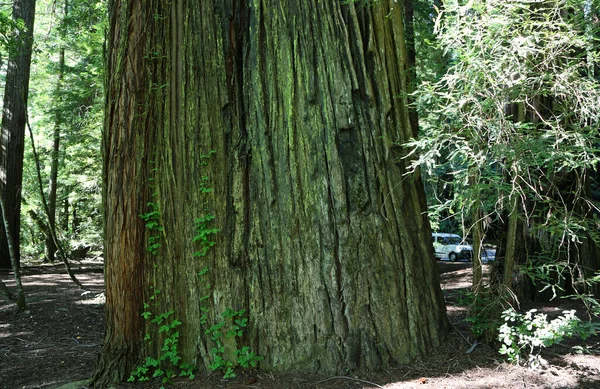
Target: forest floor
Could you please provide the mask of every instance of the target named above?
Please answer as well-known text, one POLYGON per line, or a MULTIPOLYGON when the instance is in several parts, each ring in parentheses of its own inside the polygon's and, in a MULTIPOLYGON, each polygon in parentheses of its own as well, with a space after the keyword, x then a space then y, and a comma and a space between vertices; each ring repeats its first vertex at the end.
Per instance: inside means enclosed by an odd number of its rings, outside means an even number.
MULTIPOLYGON (((193 381, 179 381, 165 387, 208 388, 303 388, 319 389, 342 388, 515 388, 600 388, 600 335, 585 340, 574 339, 544 350, 543 355, 550 364, 544 368, 536 370, 504 363, 496 349, 481 343, 468 353, 474 342, 465 321, 466 307, 456 306, 456 291, 468 290, 471 280, 470 264, 440 263, 441 283, 446 297, 448 314, 454 329, 443 346, 431 352, 431 356, 418 361, 409 366, 399 366, 370 377, 332 377, 301 374, 273 374, 256 371, 240 372, 235 379, 224 381, 216 374, 197 378, 193 381), (575 351, 586 350, 584 354, 575 351)), ((83 291, 73 284, 60 266, 24 267, 23 272, 24 287, 27 295, 28 309, 25 313, 17 313, 14 305, 0 295, 0 389, 43 388, 58 388, 68 383, 80 381, 69 388, 84 388, 94 370, 103 338, 104 305, 102 268, 99 262, 85 262, 76 274, 87 290, 83 291)), ((573 302, 558 300, 551 303, 535 305, 540 311, 554 313, 573 308, 573 302)), ((122 384, 119 388, 160 388, 160 381, 141 384, 122 384)), ((0 277, 10 288, 14 288, 14 281, 9 271, 0 271, 0 277)), ((578 316, 584 317, 581 310, 578 316)))

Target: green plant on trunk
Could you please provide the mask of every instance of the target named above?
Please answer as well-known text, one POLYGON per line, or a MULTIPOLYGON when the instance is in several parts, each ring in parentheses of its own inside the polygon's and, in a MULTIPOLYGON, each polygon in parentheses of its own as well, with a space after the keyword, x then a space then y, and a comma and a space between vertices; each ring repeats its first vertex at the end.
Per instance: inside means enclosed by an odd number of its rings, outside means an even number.
POLYGON ((194 243, 199 243, 200 249, 194 252, 194 256, 199 257, 204 257, 207 253, 210 248, 217 243, 212 239, 212 235, 216 234, 219 230, 216 228, 212 228, 208 225, 215 219, 215 215, 210 214, 206 214, 206 215, 195 219, 196 229, 196 234, 193 238, 194 243))
POLYGON ((248 319, 243 317, 245 310, 236 311, 229 308, 222 313, 223 320, 215 324, 206 330, 205 334, 209 335, 214 344, 210 351, 213 358, 213 362, 209 367, 212 371, 222 370, 225 379, 232 378, 236 376, 234 372, 235 367, 240 366, 243 368, 257 367, 258 362, 264 358, 257 355, 247 346, 233 350, 234 358, 228 358, 232 350, 227 350, 226 343, 226 339, 233 339, 242 337, 245 328, 247 327, 248 319))
MULTIPOLYGON (((205 212, 204 216, 199 217, 194 220, 195 224, 195 234, 192 241, 196 246, 193 256, 201 259, 206 256, 209 251, 216 243, 213 238, 219 230, 211 225, 215 219, 215 215, 211 213, 208 208, 208 199, 205 199, 202 204, 202 207, 205 212)), ((200 321, 201 325, 206 325, 208 321, 208 316, 209 310, 206 304, 210 297, 211 286, 209 282, 203 280, 209 271, 209 266, 204 266, 198 273, 199 280, 205 292, 200 298, 200 308, 201 314, 200 321)), ((211 193, 212 189, 209 185, 209 176, 203 174, 199 190, 204 195, 211 193)), ((210 158, 216 151, 212 150, 207 154, 200 155, 200 166, 206 166, 210 158)))
MULTIPOLYGON (((131 373, 128 382, 143 381, 148 381, 152 378, 161 378, 163 383, 171 382, 175 376, 187 377, 191 380, 195 378, 192 365, 182 361, 177 347, 180 335, 178 328, 182 325, 182 321, 172 317, 175 311, 171 310, 156 314, 152 310, 152 302, 156 305, 160 290, 153 286, 153 292, 150 298, 150 303, 144 303, 144 311, 141 316, 149 323, 149 327, 156 331, 157 335, 163 337, 162 346, 158 357, 147 356, 144 362, 131 373)), ((164 230, 160 223, 161 213, 158 201, 147 202, 150 211, 139 215, 144 222, 147 229, 151 233, 148 237, 147 250, 151 255, 157 255, 160 247, 161 234, 164 230)), ((144 339, 151 347, 153 337, 147 332, 144 339)), ((150 187, 155 189, 153 182, 155 177, 150 177, 150 187)), ((158 191, 154 191, 151 196, 156 199, 159 195, 158 191)), ((153 172, 158 170, 153 168, 153 172)))
MULTIPOLYGON (((215 215, 209 212, 208 207, 208 198, 202 204, 202 208, 206 213, 202 216, 195 219, 195 235, 192 240, 193 243, 199 245, 199 249, 195 251, 193 255, 196 257, 206 257, 208 250, 216 244, 212 237, 220 230, 210 226, 215 219, 215 215)), ((209 176, 203 174, 201 181, 199 190, 203 195, 212 193, 213 189, 209 185, 209 176)), ((216 150, 212 150, 207 154, 200 155, 200 165, 204 166, 208 164, 208 160, 216 150)))
MULTIPOLYGON (((177 346, 179 341, 180 333, 177 328, 183 324, 177 318, 172 318, 174 311, 169 311, 158 314, 154 314, 151 310, 150 304, 144 302, 144 311, 142 315, 156 330, 158 334, 163 334, 164 338, 159 357, 147 356, 144 362, 135 369, 129 377, 128 382, 143 381, 148 381, 152 378, 161 378, 163 383, 171 382, 175 376, 187 377, 191 380, 194 379, 193 366, 185 362, 182 362, 177 346)), ((154 292, 150 299, 152 301, 156 301, 157 297, 160 293, 160 290, 154 288, 154 292)), ((150 345, 152 345, 151 337, 148 332, 143 339, 150 345)))
MULTIPOLYGON (((149 303, 144 303, 144 311, 142 315, 164 340, 158 357, 146 357, 145 361, 131 374, 128 381, 147 381, 151 378, 161 378, 163 383, 169 382, 178 375, 194 378, 192 366, 181 361, 177 346, 180 335, 178 328, 183 323, 173 316, 175 311, 171 310, 155 315, 149 303)), ((249 320, 243 317, 245 310, 235 310, 228 308, 222 314, 223 319, 205 330, 205 334, 209 336, 213 346, 210 351, 213 360, 209 367, 212 371, 222 370, 226 379, 235 377, 234 369, 238 366, 245 368, 255 367, 262 358, 251 351, 248 346, 237 347, 236 338, 241 338, 249 320)), ((208 198, 201 205, 204 212, 203 216, 194 219, 195 234, 191 241, 195 248, 193 256, 201 259, 207 256, 210 250, 216 243, 214 237, 220 230, 213 225, 216 217, 209 211, 208 198)), ((162 215, 158 200, 147 202, 149 210, 140 216, 149 232, 147 250, 152 255, 157 255, 161 246, 161 236, 164 230, 160 221, 162 215)), ((200 299, 201 325, 208 326, 209 310, 207 303, 211 295, 211 284, 203 279, 209 274, 209 266, 204 266, 198 274, 199 280, 205 292, 200 299)), ((203 194, 211 194, 213 190, 209 185, 209 176, 202 176, 199 190, 203 194)), ((207 165, 214 150, 201 157, 201 165, 207 165)), ((154 288, 154 292, 150 297, 150 302, 155 304, 161 290, 154 288)), ((144 339, 152 346, 152 338, 148 332, 144 339)), ((150 187, 154 189, 154 177, 150 177, 150 187)), ((156 189, 152 194, 152 198, 158 198, 159 194, 156 189)))
MULTIPOLYGON (((152 234, 148 237, 147 250, 153 255, 158 255, 158 250, 161 246, 160 239, 160 235, 164 230, 160 223, 161 212, 158 203, 153 201, 147 203, 147 206, 151 209, 147 212, 139 215, 141 219, 145 221, 145 226, 152 234)), ((150 177, 150 187, 155 189, 154 181, 154 177, 150 177)), ((150 197, 154 198, 158 197, 158 192, 154 191, 150 197)), ((156 172, 156 169, 152 170, 156 172)))
MULTIPOLYGON (((256 367, 258 362, 264 358, 257 355, 247 346, 237 347, 236 338, 241 338, 249 320, 243 317, 245 310, 234 310, 228 307, 222 314, 223 320, 217 322, 205 330, 205 335, 209 335, 213 344, 210 350, 212 361, 208 368, 214 371, 221 370, 225 379, 236 377, 234 370, 237 366, 244 368, 256 367), (232 342, 236 346, 231 346, 232 342)), ((198 246, 193 255, 199 258, 206 257, 210 249, 216 244, 214 237, 220 230, 213 226, 215 215, 209 212, 207 199, 203 204, 204 215, 195 219, 195 235, 192 240, 194 244, 198 246)), ((209 310, 206 304, 210 297, 211 284, 203 281, 209 271, 209 267, 205 266, 197 275, 206 292, 200 299, 201 318, 199 322, 203 325, 208 325, 208 316, 209 310)), ((209 177, 205 175, 201 177, 200 192, 204 194, 212 193, 213 189, 209 185, 209 177)), ((201 156, 201 165, 207 165, 208 161, 216 151, 212 150, 209 153, 201 156)))

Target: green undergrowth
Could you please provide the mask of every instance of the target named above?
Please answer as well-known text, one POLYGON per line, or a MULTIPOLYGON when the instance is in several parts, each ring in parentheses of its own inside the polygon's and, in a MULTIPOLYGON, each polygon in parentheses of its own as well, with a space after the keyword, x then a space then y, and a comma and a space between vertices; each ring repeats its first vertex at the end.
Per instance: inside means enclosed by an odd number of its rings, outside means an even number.
POLYGON ((497 288, 485 288, 477 293, 466 291, 460 292, 455 305, 467 307, 468 311, 465 321, 470 324, 470 330, 475 338, 488 344, 497 346, 499 353, 505 357, 508 362, 518 365, 524 365, 534 369, 547 364, 541 354, 543 349, 563 342, 569 338, 577 337, 585 340, 591 336, 597 335, 600 331, 600 323, 582 320, 576 316, 575 310, 563 311, 562 315, 550 320, 546 314, 538 313, 536 309, 532 309, 524 313, 520 313, 510 306, 509 301, 497 288))
POLYGON ((505 355, 508 361, 517 365, 524 364, 532 368, 536 368, 548 364, 541 355, 542 349, 562 342, 568 338, 578 337, 584 340, 597 334, 600 330, 600 324, 582 320, 577 317, 575 310, 563 311, 561 315, 554 319, 548 321, 548 316, 533 309, 523 314, 517 312, 511 308, 503 312, 502 317, 505 323, 500 326, 498 338, 502 344, 499 351, 501 355, 505 355))

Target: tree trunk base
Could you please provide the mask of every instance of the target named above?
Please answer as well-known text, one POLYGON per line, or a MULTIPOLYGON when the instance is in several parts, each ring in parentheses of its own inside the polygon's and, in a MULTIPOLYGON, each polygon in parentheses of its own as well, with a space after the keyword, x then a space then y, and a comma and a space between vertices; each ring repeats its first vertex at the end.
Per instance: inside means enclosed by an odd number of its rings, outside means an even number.
POLYGON ((135 366, 128 358, 131 354, 128 349, 116 349, 105 346, 100 357, 96 371, 89 385, 90 388, 108 388, 117 383, 127 380, 135 366))

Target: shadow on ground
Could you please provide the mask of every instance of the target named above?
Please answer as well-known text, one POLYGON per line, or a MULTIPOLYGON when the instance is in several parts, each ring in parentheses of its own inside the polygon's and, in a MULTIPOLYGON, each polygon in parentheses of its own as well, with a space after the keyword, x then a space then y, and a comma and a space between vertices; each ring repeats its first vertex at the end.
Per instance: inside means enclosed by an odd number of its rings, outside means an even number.
MULTIPOLYGON (((28 313, 16 313, 14 305, 4 300, 0 300, 0 389, 31 388, 55 388, 78 381, 68 389, 85 387, 88 378, 92 375, 102 342, 104 313, 101 264, 92 264, 76 274, 87 290, 78 289, 59 266, 25 268, 23 279, 29 304, 28 313)), ((496 350, 480 343, 468 354, 475 341, 464 326, 465 308, 456 306, 454 299, 448 298, 448 313, 455 329, 441 347, 431 351, 431 355, 408 366, 399 366, 369 377, 355 376, 333 377, 289 373, 279 374, 255 371, 240 372, 234 380, 224 381, 216 374, 199 376, 193 381, 178 381, 165 387, 207 388, 310 388, 315 389, 338 388, 459 388, 530 388, 534 389, 569 388, 600 388, 600 338, 596 337, 583 342, 579 340, 546 350, 544 355, 551 365, 543 370, 534 370, 502 363, 496 350), (573 352, 576 345, 584 345, 587 355, 573 352)), ((452 263, 440 262, 440 280, 446 297, 469 288, 471 281, 470 263, 452 263)), ((118 388, 159 388, 163 384, 155 381, 141 384, 121 384, 118 388)), ((15 284, 9 271, 0 271, 0 278, 12 288, 15 284)), ((562 309, 558 306, 543 309, 562 309)))

